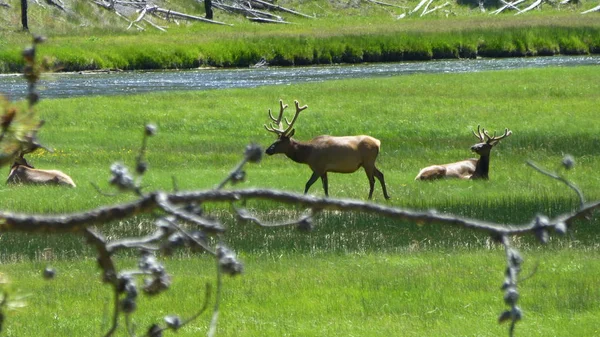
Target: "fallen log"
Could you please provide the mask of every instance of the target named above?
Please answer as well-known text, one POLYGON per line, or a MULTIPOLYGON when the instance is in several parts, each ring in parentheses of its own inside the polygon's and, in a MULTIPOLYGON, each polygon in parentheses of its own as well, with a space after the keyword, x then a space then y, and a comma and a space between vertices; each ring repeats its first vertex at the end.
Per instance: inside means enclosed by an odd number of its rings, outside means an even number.
POLYGON ((512 8, 518 11, 520 11, 520 10, 516 5, 524 2, 526 0, 518 0, 511 3, 508 3, 502 0, 500 1, 505 4, 504 5, 504 6, 494 11, 490 12, 490 14, 494 14, 496 15, 503 11, 507 8, 512 8))
POLYGON ((281 20, 274 20, 265 18, 255 17, 245 17, 249 20, 254 22, 263 23, 271 23, 286 24, 290 24, 290 22, 288 22, 281 20))
POLYGON ((151 6, 153 7, 147 7, 147 12, 152 13, 159 13, 164 14, 168 16, 176 16, 185 19, 200 21, 215 24, 232 26, 232 24, 228 24, 226 23, 208 19, 201 17, 186 14, 170 10, 160 8, 156 6, 151 6))
POLYGON ((585 14, 597 11, 600 11, 600 5, 598 6, 597 6, 588 10, 585 11, 580 14, 585 14))
POLYGON ((425 14, 428 8, 433 1, 434 0, 428 0, 428 1, 425 6, 423 10, 423 11, 420 16, 426 15, 425 14))
POLYGON ((413 10, 409 11, 409 14, 411 14, 418 11, 424 4, 431 0, 422 0, 413 10))
POLYGON ((62 3, 62 1, 46 0, 46 4, 47 2, 48 4, 56 7, 63 11, 66 11, 62 3))
POLYGON ((275 20, 284 20, 279 16, 274 14, 253 9, 241 6, 234 6, 221 3, 213 3, 213 7, 229 12, 233 13, 237 13, 245 15, 249 15, 254 17, 258 17, 269 18, 275 20))
POLYGON ((431 9, 426 11, 424 9, 424 12, 420 15, 422 16, 426 15, 437 10, 447 6, 450 5, 450 2, 447 2, 441 5, 435 6, 435 7, 431 9))
POLYGON ((314 16, 310 16, 296 11, 285 8, 281 6, 272 4, 268 2, 260 0, 250 0, 252 1, 270 8, 278 10, 296 15, 304 17, 313 19, 315 18, 314 16))
MULTIPOLYGON (((120 18, 128 22, 129 23, 131 23, 131 21, 120 13, 113 7, 112 8, 110 4, 103 3, 105 2, 96 1, 92 1, 92 3, 94 3, 100 7, 101 7, 112 12, 120 18)), ((145 29, 142 27, 136 24, 133 25, 140 30, 144 31, 145 29)))
POLYGON ((536 1, 526 8, 514 14, 517 15, 518 15, 526 12, 538 7, 542 2, 542 0, 536 0, 536 1))
POLYGON ((394 7, 399 8, 406 9, 410 7, 405 6, 401 6, 393 4, 391 4, 379 1, 373 0, 365 0, 365 1, 373 3, 378 5, 394 7))

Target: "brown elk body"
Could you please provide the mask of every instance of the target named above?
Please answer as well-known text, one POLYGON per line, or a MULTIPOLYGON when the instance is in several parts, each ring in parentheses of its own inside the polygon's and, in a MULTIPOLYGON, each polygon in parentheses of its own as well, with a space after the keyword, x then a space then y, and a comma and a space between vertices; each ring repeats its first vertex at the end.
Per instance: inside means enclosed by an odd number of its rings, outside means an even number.
POLYGON ((21 155, 11 167, 9 175, 6 182, 8 184, 36 184, 59 185, 64 186, 77 187, 71 177, 61 171, 55 170, 46 170, 36 169, 28 163, 21 155))
POLYGON ((489 179, 490 155, 491 149, 502 139, 511 135, 511 130, 505 129, 505 133, 501 136, 491 136, 483 129, 478 126, 477 133, 473 132, 480 142, 472 146, 471 150, 479 155, 479 159, 473 158, 457 162, 447 164, 427 166, 420 171, 414 180, 431 180, 443 178, 478 179, 489 179))
POLYGON ((282 153, 297 163, 307 164, 313 172, 306 184, 304 191, 305 195, 311 187, 320 177, 326 197, 328 194, 328 172, 341 173, 353 173, 363 166, 370 185, 369 198, 371 200, 376 177, 379 181, 383 190, 384 197, 389 200, 383 174, 375 165, 375 162, 380 150, 380 141, 370 136, 364 135, 338 137, 326 135, 318 136, 307 142, 296 141, 292 137, 295 132, 293 126, 300 112, 308 106, 299 107, 299 103, 295 100, 296 114, 290 123, 286 118, 287 128, 283 129, 282 122, 283 110, 288 107, 280 100, 280 113, 278 118, 274 118, 269 109, 269 115, 277 127, 271 123, 270 126, 264 125, 267 130, 278 135, 278 139, 266 150, 266 154, 270 155, 282 153))

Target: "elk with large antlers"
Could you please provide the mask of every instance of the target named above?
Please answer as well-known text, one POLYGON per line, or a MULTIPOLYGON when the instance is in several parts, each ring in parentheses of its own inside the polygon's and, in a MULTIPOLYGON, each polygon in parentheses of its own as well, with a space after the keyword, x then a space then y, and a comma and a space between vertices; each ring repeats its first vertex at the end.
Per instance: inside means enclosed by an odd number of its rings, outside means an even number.
POLYGON ((478 124, 477 132, 473 131, 473 133, 481 142, 472 146, 471 150, 479 155, 479 159, 473 158, 448 164, 434 165, 422 168, 414 180, 430 180, 442 178, 480 179, 488 179, 490 158, 490 152, 493 147, 499 143, 499 141, 511 135, 512 131, 507 128, 502 136, 490 136, 485 129, 481 129, 478 124))
POLYGON ((278 117, 274 118, 269 108, 269 116, 272 121, 269 126, 264 125, 265 129, 276 134, 279 138, 266 150, 266 154, 271 155, 278 153, 282 153, 297 163, 307 164, 313 172, 305 186, 305 195, 318 178, 321 178, 325 195, 328 196, 328 181, 327 172, 344 173, 352 173, 363 167, 367 175, 370 185, 369 198, 371 200, 376 177, 379 181, 383 190, 384 197, 389 200, 383 173, 374 166, 380 149, 380 141, 370 136, 365 135, 338 137, 326 135, 318 136, 307 142, 296 141, 292 137, 295 132, 293 126, 302 110, 306 109, 307 105, 300 107, 298 101, 295 101, 296 111, 291 122, 282 116, 287 106, 280 99, 280 112, 278 117), (283 128, 283 120, 285 120, 287 127, 283 128))
POLYGON ((44 170, 36 169, 27 162, 21 153, 15 160, 10 170, 10 172, 6 182, 8 184, 39 184, 56 185, 72 187, 76 187, 76 186, 71 177, 61 171, 55 170, 44 170))

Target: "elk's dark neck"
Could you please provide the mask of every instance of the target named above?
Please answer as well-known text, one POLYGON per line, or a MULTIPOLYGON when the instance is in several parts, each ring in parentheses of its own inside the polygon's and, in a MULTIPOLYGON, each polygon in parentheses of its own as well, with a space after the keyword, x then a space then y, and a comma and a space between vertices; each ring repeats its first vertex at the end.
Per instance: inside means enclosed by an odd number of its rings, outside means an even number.
POLYGON ((490 157, 489 153, 488 155, 481 155, 479 160, 477 162, 475 172, 472 176, 471 179, 489 179, 488 172, 489 174, 490 157))
POLYGON ((289 158, 298 163, 307 163, 309 154, 310 154, 311 148, 310 144, 293 140, 294 139, 290 139, 290 146, 285 154, 289 158))

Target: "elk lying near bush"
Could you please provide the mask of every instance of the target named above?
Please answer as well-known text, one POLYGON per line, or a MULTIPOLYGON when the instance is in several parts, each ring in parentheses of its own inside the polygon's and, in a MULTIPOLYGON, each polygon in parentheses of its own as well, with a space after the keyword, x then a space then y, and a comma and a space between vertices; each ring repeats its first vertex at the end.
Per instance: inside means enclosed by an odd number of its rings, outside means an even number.
POLYGON ((493 147, 499 143, 499 141, 513 134, 509 129, 505 129, 504 135, 490 137, 485 129, 481 129, 478 124, 477 133, 474 130, 473 133, 481 142, 472 146, 471 150, 479 155, 479 159, 474 158, 448 164, 438 165, 434 165, 422 168, 414 180, 430 180, 442 178, 480 179, 488 179, 490 156, 490 152, 493 147))
POLYGON ((61 171, 55 170, 44 170, 36 169, 32 166, 28 164, 21 154, 13 164, 6 182, 8 184, 38 184, 59 185, 63 186, 76 187, 76 186, 71 177, 61 171))
POLYGON ((316 137, 307 142, 302 142, 291 139, 295 132, 293 126, 300 112, 308 107, 306 106, 300 107, 298 101, 295 101, 296 111, 291 123, 282 114, 287 107, 280 99, 280 112, 278 118, 274 118, 269 108, 269 116, 273 122, 264 126, 267 131, 277 134, 278 139, 266 150, 266 154, 271 155, 278 153, 282 153, 297 163, 307 164, 313 172, 305 187, 305 195, 316 179, 321 178, 325 195, 328 196, 327 172, 344 173, 352 173, 363 167, 367 175, 370 185, 369 200, 372 196, 376 177, 381 184, 385 198, 389 199, 386 188, 383 173, 374 166, 380 149, 380 141, 372 137, 365 135, 338 137, 324 135, 316 137), (287 128, 283 128, 282 118, 287 124, 287 128))

